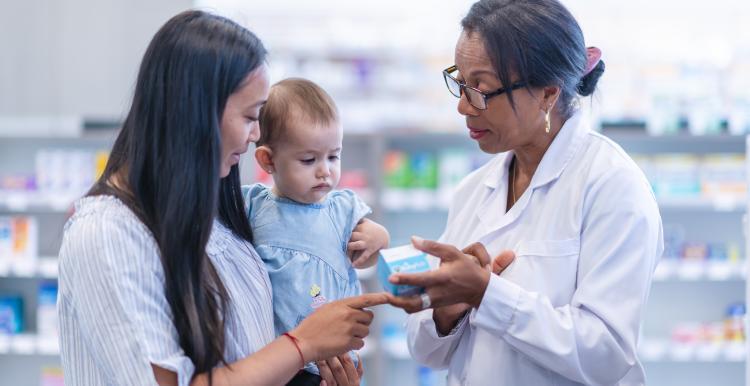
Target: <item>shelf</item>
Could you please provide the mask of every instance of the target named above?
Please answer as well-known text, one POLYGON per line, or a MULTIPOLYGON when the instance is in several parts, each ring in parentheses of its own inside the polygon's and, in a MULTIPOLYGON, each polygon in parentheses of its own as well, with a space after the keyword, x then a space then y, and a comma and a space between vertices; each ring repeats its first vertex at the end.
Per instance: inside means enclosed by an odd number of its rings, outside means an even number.
POLYGON ((725 197, 704 198, 698 197, 672 198, 657 198, 658 205, 661 209, 668 210, 700 211, 721 212, 746 212, 746 202, 740 197, 727 196, 725 197))
POLYGON ((685 281, 691 282, 696 281, 744 281, 747 275, 747 266, 745 262, 735 263, 724 261, 681 261, 676 258, 662 258, 655 271, 653 278, 654 282, 685 281))
POLYGON ((613 140, 629 153, 635 152, 640 153, 692 153, 696 154, 719 153, 745 153, 745 135, 730 135, 726 134, 716 135, 691 135, 687 134, 673 135, 654 136, 643 133, 625 133, 613 130, 605 130, 603 134, 613 140))
POLYGON ((31 259, 15 261, 9 258, 0 257, 0 277, 32 278, 55 279, 58 275, 58 259, 55 257, 40 257, 36 259, 31 259))
POLYGON ((79 198, 82 194, 59 194, 45 193, 30 191, 31 192, 0 191, 0 211, 19 212, 39 211, 44 212, 67 212, 71 207, 74 201, 79 198))
POLYGON ((380 198, 380 202, 384 209, 389 212, 409 211, 410 212, 447 212, 450 201, 450 194, 428 189, 400 189, 386 188, 383 192, 380 198))
POLYGON ((33 334, 3 335, 0 334, 0 355, 43 355, 56 356, 60 354, 59 341, 56 336, 41 336, 33 334))
MULTIPOLYGON (((449 193, 441 193, 435 190, 401 189, 386 189, 381 196, 380 201, 384 209, 388 212, 426 212, 433 213, 446 212, 451 202, 449 193)), ((658 205, 663 210, 701 212, 721 212, 742 213, 746 212, 746 203, 741 197, 726 196, 709 198, 695 197, 673 198, 657 198, 658 205)))
POLYGON ((639 356, 645 362, 657 363, 660 362, 684 362, 688 363, 701 362, 717 362, 744 363, 746 356, 746 346, 745 342, 720 342, 698 343, 677 343, 654 339, 644 339, 639 346, 639 356))

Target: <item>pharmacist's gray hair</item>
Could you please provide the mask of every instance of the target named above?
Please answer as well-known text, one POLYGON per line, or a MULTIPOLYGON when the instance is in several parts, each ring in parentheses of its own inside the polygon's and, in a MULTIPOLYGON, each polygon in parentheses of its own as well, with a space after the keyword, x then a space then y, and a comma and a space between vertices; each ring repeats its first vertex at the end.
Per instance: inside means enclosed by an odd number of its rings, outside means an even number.
MULTIPOLYGON (((478 34, 483 41, 485 48, 503 86, 507 86, 519 82, 524 82, 527 89, 551 86, 558 86, 561 90, 557 109, 565 117, 570 116, 575 106, 576 95, 589 96, 595 91, 596 85, 604 70, 604 62, 600 61, 589 73, 585 74, 587 62, 587 53, 582 32, 577 22, 570 12, 557 0, 480 0, 473 5, 461 24, 465 32, 478 34), (511 74, 515 74, 518 78, 513 80, 511 74)), ((512 107, 515 111, 513 92, 510 88, 506 94, 512 107)))

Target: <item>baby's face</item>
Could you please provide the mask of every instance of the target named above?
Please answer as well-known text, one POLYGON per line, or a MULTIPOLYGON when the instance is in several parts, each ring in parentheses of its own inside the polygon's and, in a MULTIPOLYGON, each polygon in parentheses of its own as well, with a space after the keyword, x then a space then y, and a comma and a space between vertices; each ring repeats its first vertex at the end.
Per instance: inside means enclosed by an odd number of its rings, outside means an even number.
POLYGON ((275 168, 273 176, 276 189, 278 193, 297 202, 309 204, 322 201, 330 191, 337 186, 340 176, 340 158, 342 147, 343 131, 341 125, 337 122, 327 125, 316 125, 307 123, 302 120, 295 120, 292 126, 287 128, 274 148, 272 156, 275 168))

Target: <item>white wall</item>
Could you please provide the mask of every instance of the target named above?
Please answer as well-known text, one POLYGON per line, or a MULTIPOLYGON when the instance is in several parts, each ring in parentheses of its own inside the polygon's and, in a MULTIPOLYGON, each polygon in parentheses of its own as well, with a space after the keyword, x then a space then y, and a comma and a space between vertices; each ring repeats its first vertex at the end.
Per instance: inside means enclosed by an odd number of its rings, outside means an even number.
POLYGON ((192 0, 134 0, 126 1, 104 0, 3 0, 0 15, 0 116, 65 115, 77 115, 89 118, 117 119, 122 117, 131 97, 133 84, 143 52, 156 30, 173 15, 192 6, 192 0))

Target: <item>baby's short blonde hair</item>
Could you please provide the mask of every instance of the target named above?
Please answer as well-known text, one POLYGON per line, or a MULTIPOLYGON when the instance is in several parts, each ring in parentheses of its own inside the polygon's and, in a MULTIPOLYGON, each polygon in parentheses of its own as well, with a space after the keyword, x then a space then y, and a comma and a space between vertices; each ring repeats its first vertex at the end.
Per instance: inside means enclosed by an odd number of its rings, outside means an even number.
POLYGON ((284 130, 289 127, 292 122, 307 122, 319 125, 328 125, 339 121, 338 110, 332 98, 319 86, 313 82, 302 78, 289 78, 276 83, 271 87, 268 99, 260 111, 259 122, 261 134, 256 146, 271 145, 283 137, 284 130))

